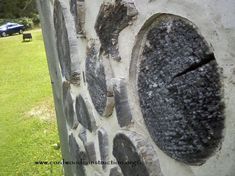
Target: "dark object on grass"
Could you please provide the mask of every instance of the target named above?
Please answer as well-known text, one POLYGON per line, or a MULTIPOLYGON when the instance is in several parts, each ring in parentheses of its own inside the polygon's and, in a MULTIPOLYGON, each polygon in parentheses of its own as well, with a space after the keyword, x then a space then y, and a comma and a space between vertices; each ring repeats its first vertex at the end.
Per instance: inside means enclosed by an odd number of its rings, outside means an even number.
POLYGON ((24 33, 23 36, 23 42, 28 41, 32 41, 32 37, 31 33, 24 33))

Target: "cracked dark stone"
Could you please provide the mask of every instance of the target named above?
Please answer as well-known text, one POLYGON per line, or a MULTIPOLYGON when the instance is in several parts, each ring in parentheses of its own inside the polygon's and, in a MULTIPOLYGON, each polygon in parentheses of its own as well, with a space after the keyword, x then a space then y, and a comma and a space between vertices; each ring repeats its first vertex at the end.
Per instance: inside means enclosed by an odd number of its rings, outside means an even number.
MULTIPOLYGON (((72 133, 69 137, 69 148, 71 156, 72 161, 75 162, 81 162, 83 160, 84 162, 84 157, 85 157, 83 153, 82 151, 81 153, 79 146, 76 141, 72 133)), ((74 173, 78 176, 83 176, 87 175, 85 174, 85 170, 83 166, 84 165, 76 164, 72 166, 73 170, 74 173)))
POLYGON ((73 104, 73 100, 71 96, 70 90, 70 86, 68 82, 64 82, 63 85, 63 103, 64 113, 66 118, 67 124, 68 124, 70 128, 76 128, 77 126, 77 124, 74 119, 74 113, 73 104))
POLYGON ((118 167, 113 167, 115 168, 110 169, 110 173, 109 176, 123 176, 123 175, 119 169, 118 167))
MULTIPOLYGON (((138 64, 138 77, 137 81, 140 104, 144 119, 151 136, 155 143, 166 153, 174 159, 193 165, 199 165, 204 163, 208 157, 212 155, 220 145, 224 126, 224 105, 222 101, 222 87, 217 64, 213 53, 204 38, 198 33, 197 29, 192 23, 185 19, 177 16, 169 15, 162 15, 154 20, 142 29, 139 42, 143 42, 142 38, 147 41, 143 45, 143 50, 142 54, 133 57, 139 57, 138 64)), ((136 48, 137 52, 141 48, 136 48)))
MULTIPOLYGON (((108 135, 106 131, 102 128, 98 130, 98 136, 99 146, 101 161, 103 161, 108 162, 109 158, 109 150, 108 135)), ((108 167, 106 166, 108 165, 104 164, 103 163, 102 167, 104 170, 108 167)))
POLYGON ((95 27, 96 32, 99 37, 101 44, 101 53, 105 52, 104 53, 109 55, 115 60, 120 61, 121 59, 119 55, 118 46, 118 38, 119 34, 123 29, 129 25, 129 24, 138 13, 133 2, 126 0, 116 0, 114 4, 108 4, 106 3, 102 4, 99 12, 95 27))
POLYGON ((121 169, 124 176, 138 176, 142 175, 147 176, 163 176, 160 167, 159 161, 155 152, 152 147, 143 137, 138 134, 134 132, 127 132, 127 131, 123 133, 119 133, 114 137, 113 144, 113 154, 117 161, 121 169))
POLYGON ((92 112, 91 110, 91 106, 90 108, 87 107, 87 103, 89 102, 85 102, 82 96, 80 94, 76 99, 76 110, 77 118, 78 122, 80 122, 82 126, 89 130, 91 132, 93 131, 96 126, 95 123, 96 123, 92 112))
POLYGON ((88 156, 88 160, 91 162, 95 162, 96 160, 96 155, 95 146, 93 142, 89 142, 84 145, 86 152, 88 156))
POLYGON ((114 78, 116 79, 112 79, 113 83, 113 89, 114 93, 115 105, 117 116, 118 122, 121 128, 122 127, 127 126, 131 123, 132 117, 130 108, 128 100, 126 85, 126 84, 124 79, 118 79, 114 78))
POLYGON ((84 27, 85 21, 85 1, 83 0, 71 0, 70 3, 70 10, 73 16, 75 21, 76 29, 77 34, 84 35, 85 35, 85 31, 84 27))
POLYGON ((113 110, 113 103, 114 105, 113 98, 113 94, 111 89, 110 91, 107 85, 107 80, 110 75, 106 74, 105 69, 109 70, 108 69, 109 65, 106 66, 106 69, 104 66, 101 57, 98 56, 98 53, 96 48, 93 44, 88 50, 86 61, 86 80, 88 85, 88 89, 93 103, 98 113, 102 116, 106 116, 106 117, 111 115, 113 110))

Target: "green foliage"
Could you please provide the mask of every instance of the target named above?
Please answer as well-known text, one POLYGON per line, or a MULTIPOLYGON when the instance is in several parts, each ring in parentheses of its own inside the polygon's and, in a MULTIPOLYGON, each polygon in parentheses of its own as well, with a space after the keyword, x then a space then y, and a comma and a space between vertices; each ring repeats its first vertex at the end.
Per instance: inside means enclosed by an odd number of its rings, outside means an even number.
POLYGON ((0 0, 0 25, 5 23, 8 22, 14 22, 22 24, 24 24, 26 28, 31 29, 32 29, 34 25, 38 25, 39 23, 39 17, 37 11, 36 4, 36 0, 0 0))
POLYGON ((36 2, 36 0, 0 0, 0 18, 4 18, 9 19, 15 18, 28 17, 33 18, 34 14, 37 13, 36 2))
POLYGON ((39 14, 36 14, 36 13, 32 15, 32 20, 34 25, 39 25, 40 21, 39 14))
POLYGON ((22 24, 28 29, 32 29, 34 26, 33 20, 30 18, 25 17, 17 19, 16 18, 15 22, 21 24, 22 24))
POLYGON ((1 57, 0 62, 0 131, 0 176, 58 176, 62 175, 62 165, 35 165, 34 161, 60 161, 61 157, 60 150, 56 150, 51 146, 59 141, 56 124, 54 117, 51 121, 45 121, 36 117, 32 117, 27 115, 31 110, 49 99, 52 104, 52 94, 48 69, 41 32, 41 30, 30 31, 33 37, 33 42, 22 42, 22 35, 16 35, 9 37, 0 38, 0 53, 1 57))

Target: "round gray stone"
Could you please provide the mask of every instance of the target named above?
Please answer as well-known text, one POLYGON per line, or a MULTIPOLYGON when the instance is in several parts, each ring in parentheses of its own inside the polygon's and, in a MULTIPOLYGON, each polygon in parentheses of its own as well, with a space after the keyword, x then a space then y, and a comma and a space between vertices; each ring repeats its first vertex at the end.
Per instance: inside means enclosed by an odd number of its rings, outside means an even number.
POLYGON ((118 133, 114 138, 113 143, 113 154, 117 161, 121 169, 124 176, 143 176, 141 175, 148 176, 163 176, 161 171, 160 166, 157 155, 150 144, 141 136, 134 132, 127 131, 122 133, 118 133))
POLYGON ((139 54, 135 55, 133 59, 138 58, 137 65, 138 69, 137 78, 137 84, 141 110, 147 127, 154 142, 166 153, 174 159, 193 165, 199 165, 204 163, 208 157, 213 154, 221 143, 222 133, 224 126, 224 105, 222 101, 222 86, 220 80, 220 76, 215 58, 209 46, 205 40, 199 33, 195 25, 186 19, 172 15, 161 15, 148 21, 138 36, 138 43, 142 43, 142 48, 137 46, 134 52, 143 51, 139 54))

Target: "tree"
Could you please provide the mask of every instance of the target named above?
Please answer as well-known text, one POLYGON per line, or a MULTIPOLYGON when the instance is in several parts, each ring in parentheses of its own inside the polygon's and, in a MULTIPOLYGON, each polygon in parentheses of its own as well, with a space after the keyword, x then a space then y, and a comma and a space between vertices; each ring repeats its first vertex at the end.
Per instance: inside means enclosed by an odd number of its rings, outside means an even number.
POLYGON ((33 17, 36 12, 37 14, 36 4, 35 0, 0 0, 0 18, 12 18, 29 17, 33 17))

